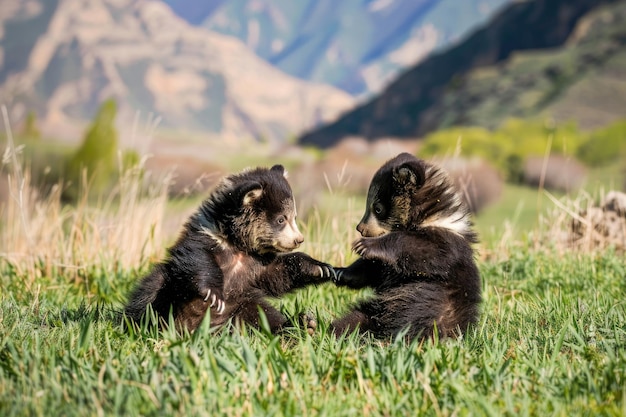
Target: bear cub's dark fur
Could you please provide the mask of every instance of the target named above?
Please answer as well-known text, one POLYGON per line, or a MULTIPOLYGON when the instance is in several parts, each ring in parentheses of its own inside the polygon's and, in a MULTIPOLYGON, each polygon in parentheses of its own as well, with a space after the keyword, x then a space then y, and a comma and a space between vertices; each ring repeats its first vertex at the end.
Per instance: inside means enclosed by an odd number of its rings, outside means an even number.
POLYGON ((199 326, 210 308, 211 326, 220 326, 232 318, 259 326, 259 307, 266 316, 272 331, 277 331, 287 324, 288 319, 264 299, 268 296, 278 297, 296 288, 329 280, 335 274, 330 265, 320 262, 301 252, 290 252, 298 247, 304 239, 296 224, 296 209, 293 196, 282 166, 276 165, 271 168, 257 168, 224 178, 186 223, 178 240, 168 251, 168 257, 154 267, 148 275, 142 279, 130 297, 125 310, 127 316, 137 321, 144 317, 148 304, 166 324, 171 310, 177 328, 193 330, 199 326))
POLYGON ((357 228, 363 237, 353 243, 353 250, 361 257, 347 268, 336 268, 336 284, 353 288, 373 287, 375 293, 373 298, 361 301, 348 314, 332 323, 333 332, 338 335, 358 329, 362 332, 370 332, 379 337, 393 337, 405 329, 407 338, 432 338, 436 329, 440 338, 462 334, 478 319, 481 296, 481 282, 471 245, 477 242, 477 235, 472 231, 468 208, 444 171, 407 153, 403 153, 388 161, 375 173, 368 190, 366 211, 357 228))

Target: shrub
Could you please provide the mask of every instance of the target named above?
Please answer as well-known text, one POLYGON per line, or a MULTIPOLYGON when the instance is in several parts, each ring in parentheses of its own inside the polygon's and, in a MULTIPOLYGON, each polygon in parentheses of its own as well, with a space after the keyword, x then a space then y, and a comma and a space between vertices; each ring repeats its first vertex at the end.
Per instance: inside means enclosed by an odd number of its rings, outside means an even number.
POLYGON ((496 141, 492 132, 484 128, 478 127, 456 127, 435 132, 427 136, 420 151, 420 156, 425 158, 437 156, 442 157, 449 157, 453 155, 469 156, 478 157, 488 161, 496 166, 504 168, 503 162, 509 152, 509 144, 504 141, 496 141))
POLYGON ((575 155, 578 148, 583 139, 583 135, 579 131, 576 123, 570 122, 557 125, 551 122, 547 122, 536 120, 509 119, 505 122, 494 132, 496 139, 506 139, 510 144, 510 153, 516 154, 524 157, 532 155, 544 155, 548 149, 553 152, 566 155, 575 155))
POLYGON ((573 158, 560 155, 550 155, 547 159, 539 157, 528 157, 524 165, 524 174, 523 172, 524 183, 533 186, 542 186, 547 189, 551 190, 568 192, 580 188, 586 177, 586 168, 579 162, 573 158))
POLYGON ((626 155, 626 120, 621 120, 590 134, 588 138, 579 148, 577 154, 580 160, 591 166, 598 166, 616 161, 622 156, 626 155))
POLYGON ((583 137, 575 123, 567 123, 558 126, 534 120, 528 121, 517 119, 511 119, 503 123, 501 127, 493 132, 483 128, 475 127, 457 127, 432 133, 425 138, 421 153, 425 157, 456 155, 481 158, 487 161, 501 173, 508 182, 517 183, 523 181, 523 164, 526 158, 530 156, 544 155, 548 151, 565 155, 575 155, 583 137))

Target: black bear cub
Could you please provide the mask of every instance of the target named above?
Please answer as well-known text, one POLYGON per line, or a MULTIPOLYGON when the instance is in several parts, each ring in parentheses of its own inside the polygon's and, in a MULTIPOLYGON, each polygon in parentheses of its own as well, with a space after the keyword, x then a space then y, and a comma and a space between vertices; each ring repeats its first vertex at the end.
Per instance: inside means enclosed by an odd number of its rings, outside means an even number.
POLYGON ((392 337, 406 329, 406 338, 433 338, 435 330, 442 337, 464 334, 469 325, 477 321, 481 296, 481 283, 471 244, 477 243, 477 235, 472 231, 468 208, 444 170, 406 153, 402 153, 384 164, 374 175, 368 191, 366 211, 357 228, 363 237, 353 243, 353 250, 361 257, 347 268, 335 268, 337 285, 355 288, 373 287, 374 298, 361 301, 348 314, 332 323, 333 332, 338 335, 358 329, 362 332, 370 332, 378 337, 392 337))
POLYGON ((289 253, 300 245, 304 239, 296 224, 296 209, 292 191, 286 179, 284 168, 280 164, 270 168, 255 168, 224 178, 186 223, 178 240, 168 251, 168 257, 154 267, 148 275, 142 279, 130 297, 125 310, 127 316, 137 321, 144 317, 148 304, 166 322, 171 311, 177 328, 193 330, 198 327, 210 308, 211 326, 220 326, 230 319, 241 320, 255 326, 259 324, 259 308, 265 313, 272 331, 276 332, 289 321, 264 299, 268 296, 278 297, 296 288, 329 280, 335 275, 332 267, 300 252, 289 253))

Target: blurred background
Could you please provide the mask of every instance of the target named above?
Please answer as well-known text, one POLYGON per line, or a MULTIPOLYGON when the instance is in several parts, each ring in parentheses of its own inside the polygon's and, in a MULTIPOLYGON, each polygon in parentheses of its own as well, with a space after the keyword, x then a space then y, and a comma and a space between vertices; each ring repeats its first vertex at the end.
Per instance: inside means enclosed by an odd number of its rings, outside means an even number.
MULTIPOLYGON (((146 188, 166 178, 173 212, 185 217, 220 176, 251 166, 281 163, 288 168, 302 219, 319 210, 362 212, 364 197, 371 175, 382 162, 403 150, 441 163, 450 171, 471 205, 482 234, 501 238, 504 229, 524 230, 564 196, 586 195, 598 201, 608 190, 623 190, 626 156, 626 0, 270 0, 3 0, 0 4, 0 102, 2 113, 0 139, 4 152, 0 190, 1 202, 12 198, 9 180, 16 175, 12 162, 21 160, 40 199, 57 189, 64 204, 74 204, 87 194, 102 198, 113 189, 127 170, 139 167, 146 188)), ((175 217, 172 228, 181 226, 175 217)))

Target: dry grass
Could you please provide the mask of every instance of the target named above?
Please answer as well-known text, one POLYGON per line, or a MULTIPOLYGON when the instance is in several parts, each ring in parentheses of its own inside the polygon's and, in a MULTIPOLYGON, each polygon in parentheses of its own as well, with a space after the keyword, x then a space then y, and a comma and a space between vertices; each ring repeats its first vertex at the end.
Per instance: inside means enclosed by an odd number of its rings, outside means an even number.
POLYGON ((585 192, 580 192, 576 198, 566 198, 558 199, 546 191, 546 194, 556 207, 547 215, 540 218, 540 227, 534 233, 535 247, 539 249, 552 246, 560 252, 579 251, 590 253, 614 249, 623 252, 626 248, 626 213, 610 206, 608 197, 617 194, 613 191, 606 193, 602 190, 599 196, 593 196, 585 192))
POLYGON ((84 179, 80 197, 75 205, 69 206, 63 203, 61 197, 63 184, 56 184, 45 196, 32 184, 30 173, 24 170, 19 149, 14 146, 11 130, 7 127, 8 146, 4 153, 2 170, 6 173, 5 194, 0 206, 1 225, 0 236, 0 256, 31 282, 42 276, 50 276, 52 269, 61 272, 70 279, 78 279, 81 270, 94 266, 107 270, 130 269, 142 264, 149 257, 162 252, 162 227, 167 200, 169 175, 154 181, 143 169, 145 160, 136 167, 123 173, 118 183, 108 195, 102 197, 94 204, 87 198, 89 194, 89 183, 84 179))
POLYGON ((162 154, 155 154, 146 160, 145 167, 147 171, 154 172, 161 172, 166 171, 171 173, 171 181, 169 185, 168 192, 170 198, 181 198, 205 194, 213 187, 224 173, 225 169, 218 165, 189 156, 177 156, 162 154))
MULTIPOLYGON (((193 206, 172 209, 171 199, 172 173, 159 178, 154 177, 143 159, 137 168, 125 172, 113 190, 95 202, 89 198, 89 183, 83 180, 81 197, 75 205, 65 205, 61 198, 63 184, 58 184, 44 195, 32 184, 29 171, 24 169, 19 148, 13 144, 10 129, 7 129, 8 145, 4 153, 3 166, 6 181, 0 181, 0 191, 5 197, 0 202, 0 256, 32 282, 42 276, 49 276, 52 270, 60 271, 70 279, 79 279, 83 270, 94 266, 109 271, 129 270, 143 266, 163 255, 168 240, 177 233, 193 206)), ((371 148, 366 144, 347 142, 310 165, 301 164, 289 174, 298 203, 302 229, 307 238, 302 249, 315 257, 340 266, 351 262, 350 242, 358 237, 354 228, 363 212, 363 201, 371 176, 388 155, 369 155, 371 148)), ((554 211, 540 219, 539 226, 522 237, 505 227, 498 241, 487 248, 480 248, 487 258, 506 258, 520 246, 537 250, 554 249, 560 252, 602 250, 610 246, 625 247, 624 230, 620 237, 606 235, 590 216, 594 215, 594 198, 582 192, 576 199, 558 198, 544 192, 554 203, 554 211)), ((475 211, 499 197, 503 182, 494 170, 483 164, 461 163, 452 157, 446 160, 433 162, 444 164, 469 199, 475 211)), ((189 172, 184 176, 186 184, 196 183, 195 175, 205 173, 212 166, 184 164, 189 172)))
MULTIPOLYGON (((543 189, 541 193, 550 201, 551 207, 539 212, 536 224, 521 232, 508 220, 501 226, 498 238, 480 248, 481 260, 491 262, 505 261, 517 256, 521 253, 549 254, 559 257, 584 254, 597 257, 611 251, 623 254, 626 249, 626 212, 619 212, 606 207, 606 197, 616 192, 613 191, 605 192, 601 190, 594 196, 582 190, 575 196, 566 195, 558 197, 543 189)), ((512 219, 517 215, 512 213, 512 219)))

